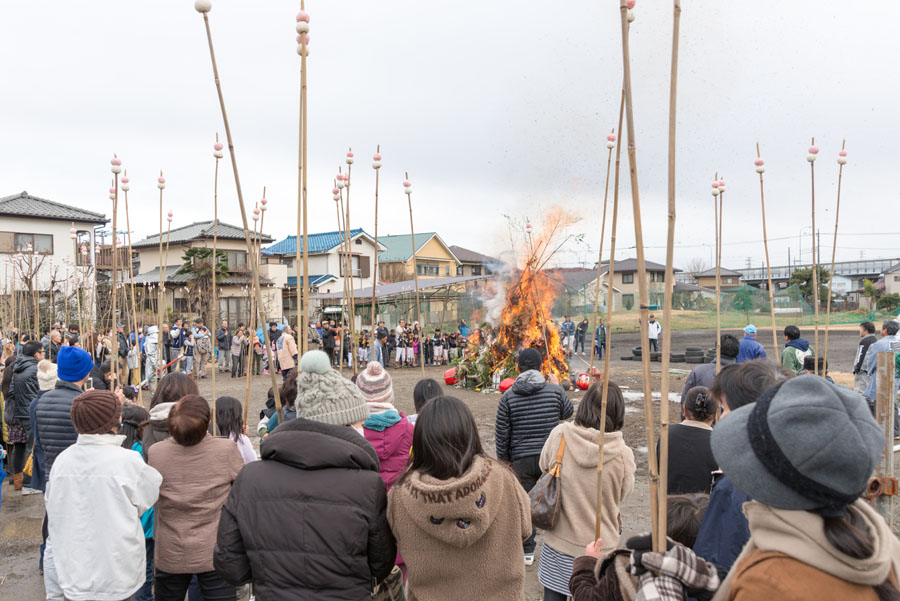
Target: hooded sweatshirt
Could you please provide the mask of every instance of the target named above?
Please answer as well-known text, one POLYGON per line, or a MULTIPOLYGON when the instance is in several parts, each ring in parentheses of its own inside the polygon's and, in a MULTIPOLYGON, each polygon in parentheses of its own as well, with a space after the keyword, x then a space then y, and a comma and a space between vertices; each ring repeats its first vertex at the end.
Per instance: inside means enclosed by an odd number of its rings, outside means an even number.
POLYGON ((364 437, 373 447, 378 457, 380 466, 379 472, 388 491, 405 469, 409 459, 414 429, 414 424, 408 421, 402 412, 397 411, 391 403, 368 403, 370 416, 364 423, 364 437))
POLYGON ((148 457, 149 448, 155 444, 170 437, 171 435, 168 428, 168 416, 175 402, 163 402, 150 409, 149 414, 149 423, 144 427, 142 439, 144 457, 148 457))
POLYGON ((531 535, 530 507, 528 498, 512 471, 499 462, 483 456, 477 456, 468 470, 459 478, 441 480, 416 472, 409 472, 388 494, 388 519, 397 542, 399 551, 408 565, 408 601, 441 601, 449 599, 481 599, 495 601, 523 601, 525 573, 521 542, 531 535))
POLYGON ((573 406, 561 386, 547 382, 542 374, 536 370, 527 370, 519 375, 511 388, 504 393, 498 405, 495 429, 495 439, 497 458, 506 461, 512 461, 523 457, 540 455, 550 433, 561 421, 569 418, 574 412, 573 406))
POLYGON ((815 355, 810 349, 810 345, 809 341, 803 338, 797 338, 786 343, 781 356, 781 364, 795 373, 799 373, 803 368, 803 360, 806 356, 815 355))
MULTIPOLYGON (((564 422, 555 428, 545 444, 540 460, 540 467, 545 472, 549 470, 556 457, 562 436, 566 438, 566 447, 562 462, 561 480, 564 500, 556 524, 552 530, 544 531, 544 541, 554 549, 573 557, 578 557, 584 553, 585 546, 594 540, 594 526, 596 518, 597 471, 600 430, 576 425, 571 422, 564 422)), ((619 534, 620 504, 633 491, 636 469, 633 452, 625 443, 622 432, 607 432, 604 437, 603 484, 601 539, 605 548, 614 550, 618 545, 619 534)))
POLYGON ((863 559, 855 559, 840 552, 827 541, 824 532, 823 518, 814 512, 777 509, 758 502, 749 502, 743 506, 750 526, 751 537, 734 567, 715 595, 715 600, 768 601, 775 599, 807 600, 832 599, 877 600, 873 587, 900 573, 900 542, 891 532, 883 518, 861 499, 852 505, 862 515, 875 542, 873 556, 863 559))

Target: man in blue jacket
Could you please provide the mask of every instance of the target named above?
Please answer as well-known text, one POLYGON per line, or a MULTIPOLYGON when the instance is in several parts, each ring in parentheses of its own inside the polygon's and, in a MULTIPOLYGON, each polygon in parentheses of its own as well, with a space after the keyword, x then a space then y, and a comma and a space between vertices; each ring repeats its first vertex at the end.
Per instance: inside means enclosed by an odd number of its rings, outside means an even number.
POLYGON ((761 358, 765 359, 767 356, 763 346, 756 340, 757 334, 757 329, 755 325, 749 324, 744 329, 745 336, 740 342, 739 352, 737 356, 736 363, 741 363, 761 358))
MULTIPOLYGON (((540 371, 543 364, 543 357, 538 349, 528 348, 520 352, 517 362, 519 374, 513 386, 502 395, 498 406, 495 430, 496 452, 498 460, 510 462, 525 491, 530 490, 542 474, 539 464, 540 454, 550 433, 561 421, 569 418, 574 412, 573 406, 562 387, 556 382, 546 380, 540 371)), ((532 528, 532 534, 523 544, 525 564, 532 565, 534 560, 535 534, 532 528)))

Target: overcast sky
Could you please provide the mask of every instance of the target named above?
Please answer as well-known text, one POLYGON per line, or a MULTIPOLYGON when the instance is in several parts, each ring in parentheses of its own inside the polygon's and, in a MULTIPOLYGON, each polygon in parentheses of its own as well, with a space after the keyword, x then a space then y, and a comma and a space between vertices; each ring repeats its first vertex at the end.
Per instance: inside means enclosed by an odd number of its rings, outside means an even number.
MULTIPOLYGON (((598 246, 607 153, 605 135, 617 120, 622 71, 618 1, 600 0, 551 3, 520 0, 388 1, 310 0, 311 28, 309 71, 310 232, 336 229, 331 180, 350 145, 355 152, 352 225, 372 232, 374 179, 371 156, 379 142, 382 149, 380 234, 410 232, 402 174, 410 172, 417 231, 438 231, 446 242, 497 255, 511 245, 506 215, 534 221, 556 204, 582 217, 569 233, 584 234, 583 242, 571 240, 557 257, 564 264, 594 263, 598 246)), ((816 193, 823 260, 830 257, 838 167, 835 160, 843 137, 850 155, 843 180, 838 260, 900 256, 900 171, 897 58, 900 54, 900 3, 889 0, 862 3, 812 0, 736 2, 682 0, 678 106, 676 266, 698 256, 711 262, 713 238, 711 182, 716 171, 727 180, 724 266, 762 265, 763 253, 755 143, 759 140, 767 168, 765 179, 772 264, 784 264, 799 251, 801 230, 810 226, 810 169, 805 157, 812 135, 821 150, 816 166, 816 193)), ((224 135, 201 18, 191 0, 32 2, 0 1, 0 194, 29 193, 111 215, 109 158, 118 152, 132 180, 131 221, 135 239, 154 232, 158 217, 157 171, 165 171, 164 209, 176 212, 173 227, 212 217, 214 134, 224 135)), ((266 232, 277 238, 296 232, 299 69, 294 27, 299 2, 214 0, 210 18, 246 201, 255 201, 268 186, 266 232)), ((667 127, 672 11, 669 2, 639 0, 632 29, 632 63, 638 171, 648 260, 665 260, 667 127)), ((633 257, 634 233, 624 151, 617 258, 633 257)), ((225 159, 219 177, 220 220, 241 224, 230 163, 225 159)), ((809 260, 809 228, 801 248, 809 260)))

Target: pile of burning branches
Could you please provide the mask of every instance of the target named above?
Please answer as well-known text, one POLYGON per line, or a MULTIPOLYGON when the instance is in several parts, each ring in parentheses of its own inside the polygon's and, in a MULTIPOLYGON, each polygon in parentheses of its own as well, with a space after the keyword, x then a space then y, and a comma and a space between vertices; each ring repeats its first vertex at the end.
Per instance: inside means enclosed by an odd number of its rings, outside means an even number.
MULTIPOLYGON (((465 387, 482 389, 494 386, 501 380, 516 375, 516 358, 523 348, 537 348, 543 356, 542 373, 546 376, 553 374, 561 380, 567 379, 569 370, 557 326, 552 320, 552 308, 558 294, 558 284, 552 280, 543 269, 568 238, 551 250, 551 244, 565 226, 575 222, 569 215, 560 210, 548 217, 546 233, 533 240, 531 223, 525 225, 527 255, 522 259, 523 266, 502 277, 501 286, 505 283, 505 302, 495 324, 484 323, 469 336, 467 353, 457 361, 456 377, 465 387)), ((498 294, 504 294, 502 286, 498 294)))

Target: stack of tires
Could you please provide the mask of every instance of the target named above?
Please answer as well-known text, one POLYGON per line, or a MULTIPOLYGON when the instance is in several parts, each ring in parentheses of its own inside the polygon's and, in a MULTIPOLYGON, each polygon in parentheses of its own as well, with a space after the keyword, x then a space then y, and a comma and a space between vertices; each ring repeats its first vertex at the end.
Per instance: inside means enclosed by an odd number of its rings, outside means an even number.
POLYGON ((705 357, 704 350, 699 347, 687 347, 684 355, 686 363, 691 364, 701 364, 705 362, 705 357))
POLYGON ((686 357, 685 353, 680 353, 672 352, 670 355, 670 362, 675 363, 686 363, 686 357))
POLYGON ((714 347, 707 349, 705 360, 706 363, 711 363, 715 362, 716 358, 716 349, 717 348, 714 347))

